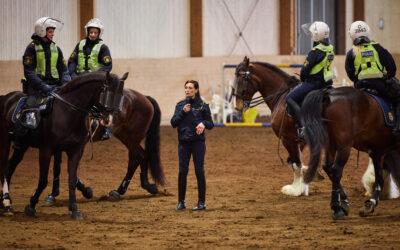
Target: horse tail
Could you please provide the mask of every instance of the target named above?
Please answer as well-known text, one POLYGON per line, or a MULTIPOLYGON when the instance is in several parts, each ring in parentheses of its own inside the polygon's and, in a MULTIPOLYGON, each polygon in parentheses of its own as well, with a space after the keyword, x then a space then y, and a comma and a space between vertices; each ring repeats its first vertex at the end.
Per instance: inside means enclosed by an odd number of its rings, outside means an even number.
POLYGON ((149 128, 146 135, 145 149, 145 153, 148 160, 149 164, 150 171, 153 178, 156 183, 161 185, 165 185, 165 177, 163 169, 160 158, 160 132, 161 112, 160 108, 158 104, 155 99, 149 96, 145 96, 152 104, 154 108, 154 112, 152 120, 149 128))
POLYGON ((305 136, 306 142, 309 146, 310 150, 310 158, 309 167, 304 176, 304 182, 309 183, 311 182, 317 170, 318 166, 320 162, 322 147, 326 145, 327 139, 327 133, 324 126, 322 122, 322 114, 323 108, 324 90, 316 90, 309 93, 304 100, 301 108, 301 112, 302 122, 305 128, 305 136))
POLYGON ((384 158, 383 165, 383 169, 387 170, 392 176, 399 190, 400 188, 400 155, 397 151, 396 148, 385 153, 384 158))

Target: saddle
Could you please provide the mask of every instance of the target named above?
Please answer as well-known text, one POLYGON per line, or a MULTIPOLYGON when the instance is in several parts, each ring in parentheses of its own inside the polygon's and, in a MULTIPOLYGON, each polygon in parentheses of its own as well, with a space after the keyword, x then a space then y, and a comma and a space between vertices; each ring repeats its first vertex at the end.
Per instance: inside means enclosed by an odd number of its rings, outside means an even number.
POLYGON ((30 95, 32 96, 24 97, 20 98, 12 116, 12 120, 15 124, 18 123, 24 127, 30 129, 36 129, 39 125, 42 117, 46 117, 52 112, 54 97, 49 96, 30 95))
POLYGON ((384 117, 385 123, 385 125, 392 128, 395 126, 396 118, 396 113, 393 105, 392 102, 389 101, 383 98, 376 95, 376 91, 375 93, 372 93, 366 89, 362 89, 363 91, 364 92, 375 99, 381 108, 384 117))

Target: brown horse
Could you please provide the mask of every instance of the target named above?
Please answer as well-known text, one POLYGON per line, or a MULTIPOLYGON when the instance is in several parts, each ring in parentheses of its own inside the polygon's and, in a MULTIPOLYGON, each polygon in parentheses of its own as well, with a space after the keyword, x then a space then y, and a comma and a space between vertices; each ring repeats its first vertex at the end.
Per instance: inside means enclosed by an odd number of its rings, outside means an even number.
POLYGON ((312 179, 320 162, 321 152, 325 149, 325 158, 323 166, 332 183, 331 208, 334 212, 332 216, 333 220, 345 219, 348 213, 349 207, 346 194, 340 183, 343 169, 349 157, 352 146, 360 151, 367 152, 372 159, 374 165, 376 186, 371 199, 366 201, 360 215, 365 216, 373 213, 378 203, 380 194, 384 184, 381 167, 385 159, 386 166, 393 176, 398 184, 400 183, 400 169, 396 166, 399 162, 398 151, 398 146, 390 128, 385 125, 383 114, 376 100, 362 91, 351 87, 342 87, 329 90, 318 90, 310 92, 303 102, 301 109, 303 123, 305 127, 306 141, 310 148, 310 161, 309 168, 304 177, 304 182, 309 183, 312 179))
POLYGON ((12 214, 11 200, 9 192, 10 175, 12 167, 9 164, 20 161, 29 146, 34 146, 39 148, 39 161, 40 173, 38 186, 30 200, 30 204, 25 207, 25 214, 29 216, 34 217, 36 213, 36 205, 42 192, 47 185, 47 181, 50 159, 55 152, 64 151, 68 154, 69 192, 69 210, 72 211, 72 217, 76 219, 82 219, 82 215, 77 208, 75 191, 77 182, 77 170, 84 148, 88 132, 87 116, 91 113, 90 108, 96 105, 99 110, 98 114, 100 118, 106 120, 118 111, 123 89, 124 82, 127 77, 127 73, 120 79, 115 75, 103 72, 97 72, 80 76, 65 85, 55 93, 50 93, 55 97, 51 115, 46 117, 42 117, 41 124, 37 129, 36 138, 28 137, 24 138, 24 145, 18 149, 14 149, 13 161, 8 161, 8 159, 12 137, 9 132, 13 132, 14 126, 12 119, 13 114, 19 99, 24 95, 20 92, 12 92, 0 98, 0 108, 1 112, 0 121, 0 174, 3 184, 3 202, 5 214, 12 214))
MULTIPOLYGON (((128 89, 124 89, 123 93, 124 99, 121 113, 114 127, 114 136, 120 140, 125 145, 129 151, 129 160, 126 175, 118 189, 110 192, 110 197, 114 199, 119 199, 127 190, 129 184, 139 164, 141 167, 140 179, 142 188, 146 189, 149 193, 154 194, 158 192, 157 187, 155 184, 150 184, 148 180, 148 167, 156 184, 164 185, 165 183, 165 178, 160 159, 160 131, 161 111, 156 100, 148 96, 147 97, 134 90, 128 89), (139 143, 146 137, 145 149, 139 143)), ((59 193, 59 180, 61 160, 61 153, 57 153, 54 159, 54 175, 52 193, 45 198, 46 204, 52 204, 56 202, 56 197, 59 193)), ((86 198, 92 198, 92 193, 90 187, 86 187, 79 179, 77 187, 86 198)), ((92 139, 94 141, 99 141, 105 131, 101 126, 95 132, 92 139)))
POLYGON ((271 111, 271 126, 276 135, 281 138, 284 146, 287 150, 289 154, 287 161, 291 165, 294 172, 294 180, 292 185, 287 185, 282 188, 282 192, 287 195, 298 196, 303 195, 308 195, 308 186, 303 183, 303 171, 300 157, 300 153, 305 144, 296 142, 297 134, 295 127, 295 121, 286 115, 286 107, 285 96, 289 93, 290 89, 297 85, 299 81, 296 77, 289 75, 275 66, 267 63, 257 62, 250 62, 246 56, 243 61, 237 66, 235 74, 235 82, 232 93, 236 100, 236 109, 240 111, 265 102, 271 111), (262 97, 253 99, 255 92, 260 92, 262 97))

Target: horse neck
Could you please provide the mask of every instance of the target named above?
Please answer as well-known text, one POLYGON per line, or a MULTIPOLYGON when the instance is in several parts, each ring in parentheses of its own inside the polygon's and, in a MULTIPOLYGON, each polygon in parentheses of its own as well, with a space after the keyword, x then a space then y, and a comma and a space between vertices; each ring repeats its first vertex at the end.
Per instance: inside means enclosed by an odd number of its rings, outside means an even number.
MULTIPOLYGON (((83 83, 80 86, 72 90, 62 94, 60 94, 60 96, 69 102, 77 107, 87 110, 95 104, 95 100, 98 96, 103 86, 103 82, 99 81, 93 81, 89 82, 83 83)), ((65 105, 67 104, 63 104, 61 105, 65 105)))
MULTIPOLYGON (((260 92, 263 98, 268 98, 266 97, 272 96, 283 90, 287 87, 287 84, 285 80, 282 76, 280 76, 275 73, 268 70, 267 74, 266 72, 257 71, 255 77, 253 77, 253 80, 256 86, 256 91, 260 92)), ((271 112, 275 107, 278 102, 278 100, 281 96, 282 95, 278 95, 269 100, 266 102, 267 106, 270 108, 271 112)))

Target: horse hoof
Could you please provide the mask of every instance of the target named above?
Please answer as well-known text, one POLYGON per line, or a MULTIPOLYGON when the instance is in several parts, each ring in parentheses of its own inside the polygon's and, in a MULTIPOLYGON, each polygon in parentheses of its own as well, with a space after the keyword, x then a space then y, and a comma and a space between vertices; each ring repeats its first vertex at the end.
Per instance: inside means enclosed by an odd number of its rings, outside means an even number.
POLYGON ((6 216, 12 216, 14 215, 13 208, 10 206, 6 206, 8 207, 4 207, 3 211, 3 215, 6 216))
POLYGON ((333 214, 332 215, 332 219, 335 220, 345 220, 346 218, 345 212, 342 210, 340 210, 338 211, 333 214))
POLYGON ((77 220, 83 220, 83 218, 82 214, 78 211, 73 211, 71 215, 71 218, 77 220))
POLYGON ((158 192, 157 185, 153 184, 151 184, 149 185, 145 188, 150 194, 157 194, 158 192))
POLYGON ((30 217, 34 218, 36 213, 36 209, 31 207, 32 206, 28 205, 25 207, 25 214, 30 217))
POLYGON ((361 217, 365 217, 371 215, 373 214, 371 213, 373 213, 375 209, 375 205, 371 200, 367 200, 364 205, 362 209, 361 209, 359 214, 361 217))
POLYGON ((109 197, 110 199, 115 201, 120 200, 120 195, 118 191, 114 190, 109 193, 109 197))
POLYGON ((45 205, 50 206, 56 203, 56 197, 50 194, 44 199, 45 205))
POLYGON ((349 212, 349 206, 348 202, 341 202, 340 206, 345 215, 348 216, 349 212))
POLYGON ((87 199, 91 199, 93 196, 93 192, 91 188, 90 187, 86 187, 84 190, 84 192, 82 192, 83 196, 87 199))

